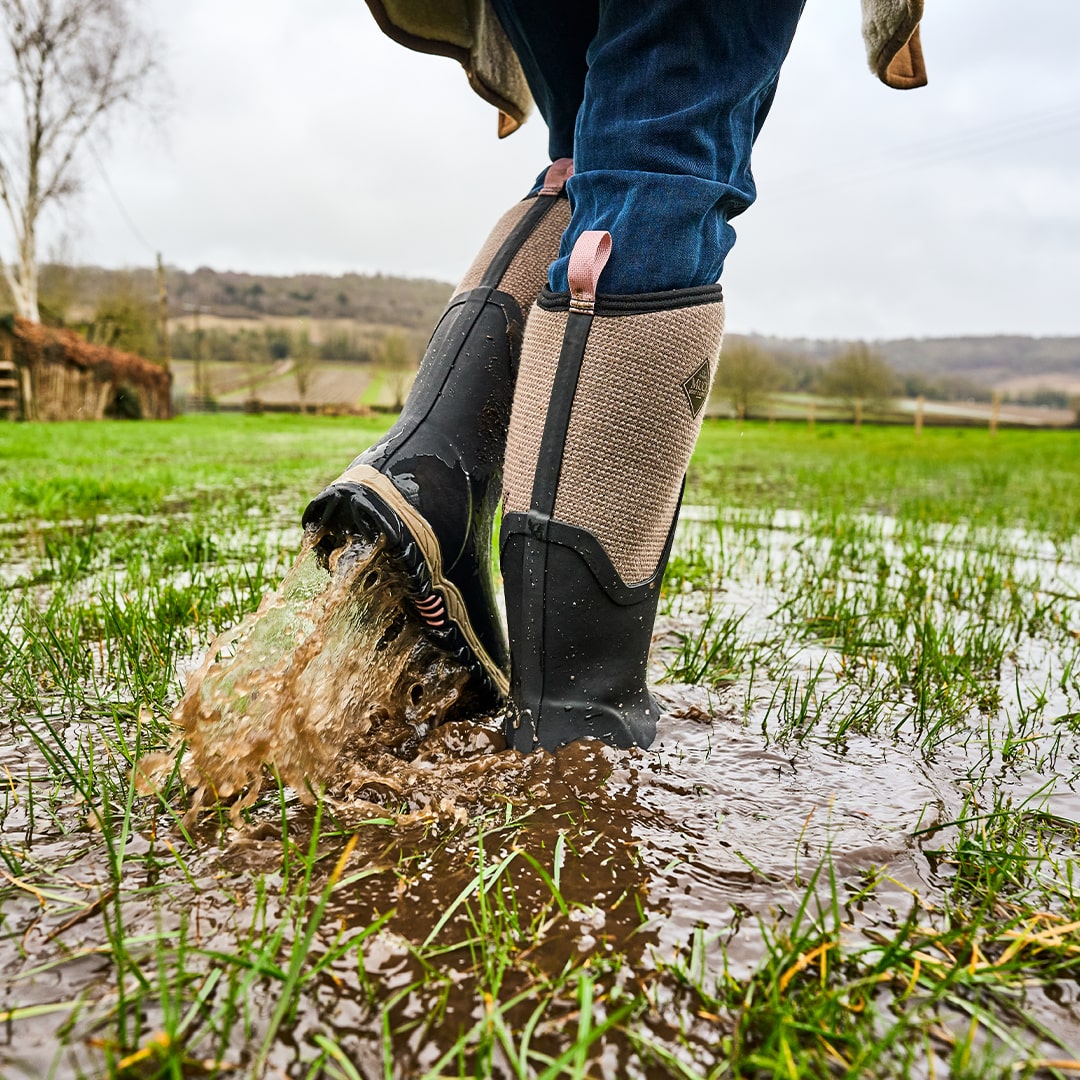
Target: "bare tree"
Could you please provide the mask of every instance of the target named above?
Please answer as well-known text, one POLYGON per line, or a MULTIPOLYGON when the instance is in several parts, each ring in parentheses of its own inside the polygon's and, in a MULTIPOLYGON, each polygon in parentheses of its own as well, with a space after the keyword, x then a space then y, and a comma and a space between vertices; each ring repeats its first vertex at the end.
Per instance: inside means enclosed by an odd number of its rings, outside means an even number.
POLYGON ((259 397, 260 386, 265 374, 267 352, 265 338, 259 335, 255 331, 243 329, 237 334, 235 344, 237 358, 241 361, 244 367, 248 396, 244 406, 248 412, 261 412, 261 403, 259 397))
POLYGON ((138 27, 130 15, 131 0, 0 0, 0 31, 9 56, 0 62, 0 198, 9 219, 15 248, 13 259, 0 258, 0 264, 19 315, 38 322, 37 226, 43 209, 79 190, 77 161, 91 132, 104 130, 110 116, 121 106, 134 103, 156 67, 152 42, 138 27))
POLYGON ((317 365, 316 355, 311 339, 306 318, 302 323, 293 352, 292 367, 299 403, 300 414, 307 413, 307 400, 312 376, 317 365))
POLYGON ((393 399, 393 410, 399 412, 403 407, 406 396, 417 370, 417 358, 414 343, 407 338, 405 334, 396 331, 387 334, 380 345, 379 362, 385 372, 387 385, 393 399))
POLYGON ((896 378, 894 371, 884 359, 864 342, 857 342, 831 360, 823 369, 820 380, 821 391, 826 396, 840 399, 851 408, 856 429, 861 426, 864 406, 881 407, 895 394, 896 378))
POLYGON ((739 420, 748 417, 753 409, 761 405, 779 385, 780 371, 771 355, 752 342, 734 340, 722 350, 718 364, 715 379, 716 391, 730 402, 739 420))

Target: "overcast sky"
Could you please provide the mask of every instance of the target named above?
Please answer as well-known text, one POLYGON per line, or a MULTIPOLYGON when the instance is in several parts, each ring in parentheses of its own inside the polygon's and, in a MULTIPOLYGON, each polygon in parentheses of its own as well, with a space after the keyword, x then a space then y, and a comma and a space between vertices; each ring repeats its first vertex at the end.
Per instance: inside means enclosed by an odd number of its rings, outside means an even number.
MULTIPOLYGON (((731 330, 794 336, 880 337, 999 333, 1080 334, 1080 4, 1055 0, 929 0, 922 34, 931 85, 916 91, 887 90, 866 69, 856 0, 810 0, 754 159, 759 202, 735 222, 739 238, 723 275, 731 330)), ((458 65, 443 58, 415 55, 381 37, 362 0, 148 0, 148 19, 162 39, 173 104, 161 126, 130 119, 98 150, 105 172, 89 159, 85 194, 46 229, 43 255, 64 235, 75 260, 111 266, 147 265, 158 248, 171 265, 273 273, 362 271, 457 279, 498 214, 523 193, 545 160, 546 133, 538 114, 506 141, 495 138, 495 111, 472 94, 458 65)))

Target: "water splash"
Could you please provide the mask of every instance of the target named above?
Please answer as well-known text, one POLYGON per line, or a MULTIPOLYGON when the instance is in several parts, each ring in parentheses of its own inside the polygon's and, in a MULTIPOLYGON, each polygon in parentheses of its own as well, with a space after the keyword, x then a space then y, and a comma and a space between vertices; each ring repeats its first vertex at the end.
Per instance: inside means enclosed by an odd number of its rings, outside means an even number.
MULTIPOLYGON (((172 716, 186 744, 179 775, 194 792, 191 819, 208 802, 233 799, 232 818, 254 802, 271 770, 309 802, 313 790, 332 781, 371 786, 375 779, 363 761, 387 755, 400 760, 413 758, 426 734, 453 714, 465 695, 469 671, 434 642, 408 603, 409 583, 388 558, 381 541, 331 537, 317 528, 306 535, 300 554, 278 590, 265 598, 257 611, 215 640, 200 668, 194 672, 172 716)), ((157 755, 140 763, 141 779, 152 784, 175 765, 175 756, 157 755)), ((380 778, 387 796, 404 791, 380 778)))

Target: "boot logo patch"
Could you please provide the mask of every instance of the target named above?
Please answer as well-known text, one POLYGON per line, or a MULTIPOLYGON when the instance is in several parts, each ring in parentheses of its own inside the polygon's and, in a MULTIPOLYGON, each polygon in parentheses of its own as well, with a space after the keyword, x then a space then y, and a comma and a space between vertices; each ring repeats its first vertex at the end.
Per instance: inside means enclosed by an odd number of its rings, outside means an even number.
POLYGON ((703 408, 708 398, 711 384, 709 364, 707 360, 701 363, 687 378, 682 384, 692 412, 692 416, 696 418, 703 408))

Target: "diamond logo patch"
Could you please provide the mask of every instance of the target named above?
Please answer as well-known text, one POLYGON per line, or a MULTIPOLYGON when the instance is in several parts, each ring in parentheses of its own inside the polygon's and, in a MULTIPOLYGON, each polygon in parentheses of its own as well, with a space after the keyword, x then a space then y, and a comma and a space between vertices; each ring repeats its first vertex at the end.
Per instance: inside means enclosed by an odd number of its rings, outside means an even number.
POLYGON ((711 381, 709 364, 707 360, 701 363, 687 378, 682 384, 691 408, 692 416, 696 418, 708 399, 711 381))

